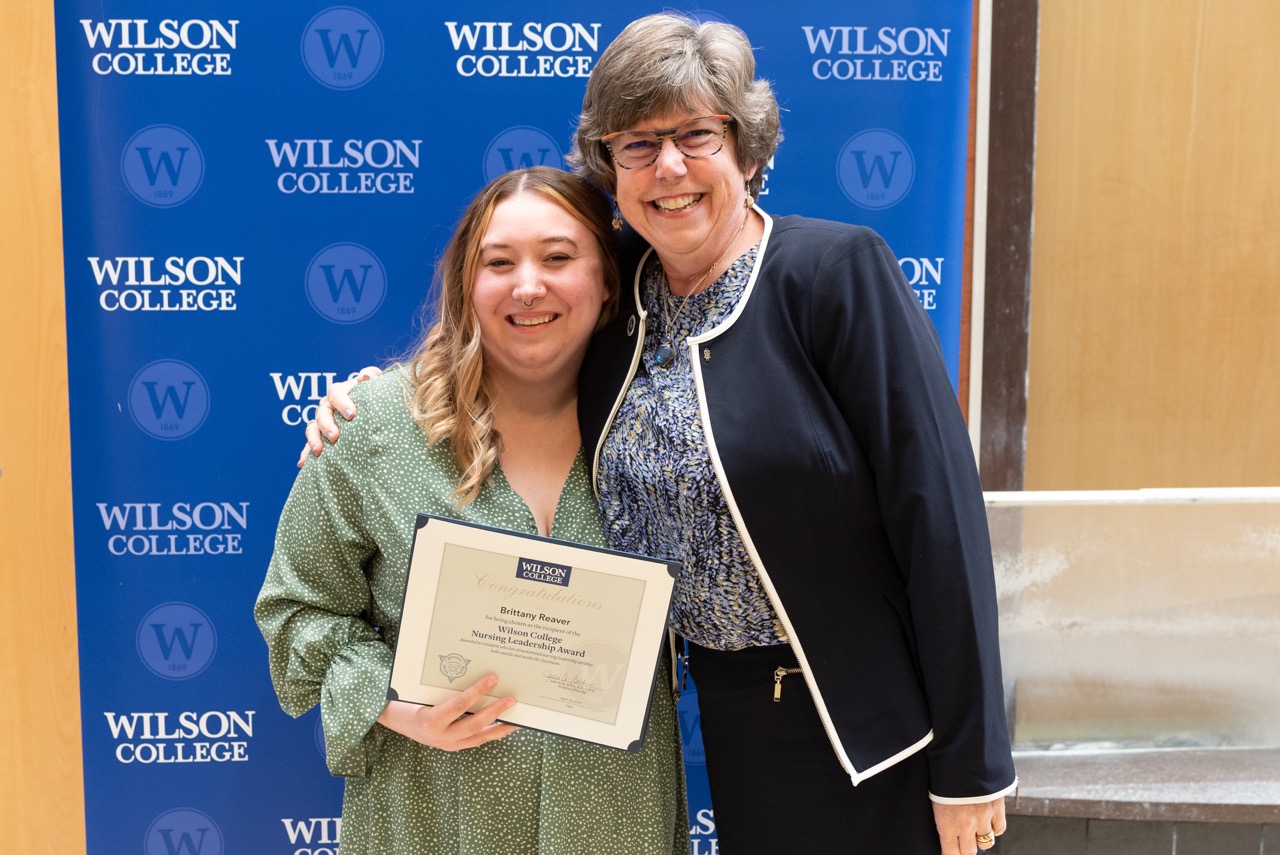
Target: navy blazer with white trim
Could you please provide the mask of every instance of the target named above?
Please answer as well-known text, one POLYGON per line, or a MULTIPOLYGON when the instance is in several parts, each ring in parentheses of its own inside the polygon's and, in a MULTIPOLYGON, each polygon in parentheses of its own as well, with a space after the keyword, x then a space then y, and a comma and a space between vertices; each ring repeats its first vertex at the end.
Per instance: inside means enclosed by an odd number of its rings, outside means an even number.
MULTIPOLYGON (((931 325, 884 240, 867 228, 797 217, 772 220, 765 214, 766 228, 754 272, 733 315, 689 344, 710 455, 739 532, 781 618, 837 755, 855 784, 921 749, 928 751, 931 797, 944 802, 982 802, 1012 790, 1015 781, 1003 700, 993 569, 983 499, 967 432, 931 325)), ((638 361, 647 320, 639 294, 641 240, 624 245, 622 305, 616 317, 596 336, 582 369, 578 412, 594 484, 599 446, 638 361)))

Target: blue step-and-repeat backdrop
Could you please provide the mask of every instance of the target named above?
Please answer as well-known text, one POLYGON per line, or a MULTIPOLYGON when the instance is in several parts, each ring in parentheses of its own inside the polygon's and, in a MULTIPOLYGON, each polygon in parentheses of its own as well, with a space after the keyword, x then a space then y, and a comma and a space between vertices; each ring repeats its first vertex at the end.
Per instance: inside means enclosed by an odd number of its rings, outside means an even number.
MULTIPOLYGON (((673 3, 418 3, 369 0, 355 7, 305 3, 55 0, 85 794, 89 852, 147 855, 330 855, 339 851, 341 782, 326 773, 316 710, 295 721, 280 711, 268 679, 265 648, 250 613, 270 555, 277 516, 292 482, 304 424, 330 382, 369 362, 385 362, 413 344, 436 258, 468 198, 489 179, 516 166, 563 164, 586 79, 601 51, 631 18, 666 8, 742 26, 757 47, 758 72, 776 84, 786 138, 766 172, 762 208, 867 224, 884 234, 936 326, 956 385, 959 362, 972 0, 880 0, 783 3, 749 0, 711 9, 673 3)), ((680 709, 691 792, 691 854, 717 851, 694 703, 680 709)))

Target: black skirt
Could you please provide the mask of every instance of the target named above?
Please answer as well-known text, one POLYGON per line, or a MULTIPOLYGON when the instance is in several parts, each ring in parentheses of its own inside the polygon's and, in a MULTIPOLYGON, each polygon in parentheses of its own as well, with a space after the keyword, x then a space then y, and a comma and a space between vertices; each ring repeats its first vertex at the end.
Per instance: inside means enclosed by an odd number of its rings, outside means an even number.
POLYGON ((779 699, 775 701, 775 669, 799 667, 789 645, 758 647, 729 652, 711 650, 689 642, 689 670, 697 689, 708 775, 720 852, 724 855, 777 855, 790 852, 883 853, 894 855, 936 855, 941 851, 928 790, 928 768, 923 750, 855 785, 837 759, 800 672, 782 676, 779 699))

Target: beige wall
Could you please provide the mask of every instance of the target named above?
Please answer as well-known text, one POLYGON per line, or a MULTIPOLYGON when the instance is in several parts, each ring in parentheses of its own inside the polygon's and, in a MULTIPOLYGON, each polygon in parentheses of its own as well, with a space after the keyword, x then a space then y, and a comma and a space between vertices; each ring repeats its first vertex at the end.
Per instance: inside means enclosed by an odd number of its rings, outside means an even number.
MULTIPOLYGON (((1280 5, 1270 0, 1042 0, 1027 470, 1028 489, 1280 484, 1280 310, 1277 294, 1280 248, 1280 116, 1274 108, 1280 68, 1269 38, 1280 31, 1280 5)), ((6 852, 84 852, 75 647, 65 350, 59 223, 52 4, 11 2, 4 9, 9 38, 0 54, 0 124, 9 134, 0 156, 5 191, 0 207, 0 255, 8 265, 0 290, 0 363, 6 370, 5 416, 0 419, 0 561, 5 585, 0 601, 0 754, 8 763, 0 785, 0 819, 6 852)))
POLYGON ((6 767, 0 777, 0 850, 18 853, 81 853, 85 852, 71 527, 67 377, 61 247, 52 2, 6 2, 2 8, 7 30, 0 56, 0 127, 5 128, 5 144, 0 147, 0 174, 4 189, 0 203, 0 255, 6 267, 0 286, 0 361, 5 373, 4 415, 0 420, 0 562, 4 589, 0 601, 0 751, 6 767))
POLYGON ((1280 118, 1280 56, 1273 43, 1280 30, 1280 4, 1270 0, 1042 0, 1029 367, 1026 489, 1061 489, 1280 485, 1280 118))

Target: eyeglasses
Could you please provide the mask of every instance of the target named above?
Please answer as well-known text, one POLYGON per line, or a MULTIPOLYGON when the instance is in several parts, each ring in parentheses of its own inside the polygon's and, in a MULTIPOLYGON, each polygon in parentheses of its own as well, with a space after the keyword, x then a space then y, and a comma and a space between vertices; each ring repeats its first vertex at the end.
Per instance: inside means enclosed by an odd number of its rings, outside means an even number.
POLYGON ((622 169, 633 169, 646 167, 656 162, 661 151, 663 138, 670 137, 674 146, 687 158, 698 158, 714 155, 722 149, 726 138, 728 125, 733 119, 727 115, 711 115, 693 119, 677 127, 665 129, 620 131, 603 136, 600 140, 608 149, 613 159, 622 169))

